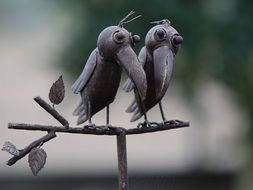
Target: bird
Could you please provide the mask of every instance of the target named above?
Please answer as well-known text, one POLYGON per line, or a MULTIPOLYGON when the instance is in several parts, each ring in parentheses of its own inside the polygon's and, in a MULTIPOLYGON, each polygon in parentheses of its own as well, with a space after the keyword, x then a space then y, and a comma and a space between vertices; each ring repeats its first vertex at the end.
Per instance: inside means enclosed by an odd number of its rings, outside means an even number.
POLYGON ((92 116, 104 108, 107 107, 106 116, 106 125, 109 125, 109 104, 113 102, 115 98, 119 85, 121 77, 122 69, 123 68, 128 76, 132 80, 141 100, 144 100, 146 96, 147 83, 145 73, 135 53, 132 48, 134 44, 138 43, 141 38, 137 35, 133 35, 123 27, 123 23, 127 23, 130 21, 125 21, 128 16, 134 13, 130 12, 125 18, 121 20, 119 24, 107 27, 99 35, 97 41, 97 46, 91 53, 80 75, 76 80, 71 87, 72 91, 76 94, 80 93, 81 97, 81 101, 76 108, 73 113, 74 116, 78 116, 77 125, 84 123, 88 120, 89 122, 89 126, 96 126, 91 121, 92 116))
MULTIPOLYGON (((147 80, 147 91, 145 100, 143 103, 144 105, 140 104, 138 98, 134 98, 134 99, 125 111, 129 113, 133 113, 131 120, 131 122, 136 121, 144 115, 145 118, 148 118, 144 114, 153 107, 159 103, 159 106, 163 122, 168 122, 165 117, 161 101, 167 90, 169 86, 171 79, 172 75, 174 58, 177 53, 180 46, 183 41, 183 37, 179 35, 176 29, 171 26, 171 22, 167 19, 163 19, 163 20, 151 22, 152 24, 156 24, 147 32, 145 39, 145 46, 142 47, 139 53, 138 58, 143 67, 146 74, 147 80)), ((128 92, 136 89, 131 78, 128 78, 123 85, 123 90, 128 92)))

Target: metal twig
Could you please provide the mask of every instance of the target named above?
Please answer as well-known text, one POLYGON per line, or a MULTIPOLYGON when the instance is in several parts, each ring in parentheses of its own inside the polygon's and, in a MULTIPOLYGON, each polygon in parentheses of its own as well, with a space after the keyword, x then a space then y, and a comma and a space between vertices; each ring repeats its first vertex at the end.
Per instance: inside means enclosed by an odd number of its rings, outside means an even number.
POLYGON ((38 96, 34 98, 35 101, 50 114, 64 126, 67 128, 69 126, 69 122, 62 116, 51 106, 40 97, 38 96))
POLYGON ((39 139, 33 142, 25 148, 19 151, 21 153, 17 156, 13 156, 7 163, 7 165, 11 166, 12 165, 16 163, 16 162, 28 154, 32 149, 41 145, 41 144, 46 142, 56 137, 56 136, 55 132, 52 131, 50 132, 46 135, 39 139))

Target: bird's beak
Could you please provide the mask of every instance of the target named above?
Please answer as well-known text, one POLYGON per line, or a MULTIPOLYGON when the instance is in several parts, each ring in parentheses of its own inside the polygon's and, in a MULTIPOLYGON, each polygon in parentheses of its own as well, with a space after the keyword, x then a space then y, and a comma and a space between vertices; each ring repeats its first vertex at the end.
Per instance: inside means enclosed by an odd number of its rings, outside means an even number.
POLYGON ((126 46, 122 47, 117 54, 116 57, 118 64, 123 67, 123 68, 126 72, 128 76, 134 84, 137 90, 142 101, 144 101, 146 97, 147 85, 146 76, 142 66, 141 63, 139 63, 137 56, 133 50, 129 45, 126 46))
POLYGON ((156 97, 157 99, 161 99, 166 91, 168 86, 169 81, 171 78, 173 66, 174 55, 171 49, 167 46, 161 46, 154 50, 153 54, 154 68, 155 87, 156 91, 156 97))

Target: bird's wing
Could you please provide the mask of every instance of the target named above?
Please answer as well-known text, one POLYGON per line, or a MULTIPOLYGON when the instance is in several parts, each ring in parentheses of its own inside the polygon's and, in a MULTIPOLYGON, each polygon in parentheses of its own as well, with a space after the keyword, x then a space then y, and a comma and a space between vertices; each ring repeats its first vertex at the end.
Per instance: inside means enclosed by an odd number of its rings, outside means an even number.
POLYGON ((78 78, 71 87, 72 91, 77 94, 78 93, 84 89, 87 84, 95 69, 97 62, 97 56, 98 50, 96 49, 94 50, 93 50, 88 59, 82 72, 78 78))
MULTIPOLYGON (((140 52, 138 56, 138 59, 139 61, 142 65, 144 67, 146 62, 147 56, 146 51, 146 47, 143 47, 140 52)), ((133 91, 134 85, 130 78, 128 78, 123 85, 122 88, 124 91, 129 92, 130 92, 132 89, 133 91)))

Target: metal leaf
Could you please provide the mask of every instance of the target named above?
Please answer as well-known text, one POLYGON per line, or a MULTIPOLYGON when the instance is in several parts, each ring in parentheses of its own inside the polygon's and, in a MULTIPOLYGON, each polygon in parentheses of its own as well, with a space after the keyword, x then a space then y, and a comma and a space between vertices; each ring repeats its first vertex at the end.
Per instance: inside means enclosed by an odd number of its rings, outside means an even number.
POLYGON ((64 98, 65 94, 65 90, 64 83, 61 75, 58 80, 54 83, 53 84, 51 88, 50 87, 49 97, 50 101, 54 104, 60 104, 64 98))
POLYGON ((36 176, 39 172, 44 166, 46 162, 47 155, 45 151, 43 149, 39 148, 35 147, 37 148, 33 148, 30 152, 28 158, 28 162, 34 176, 36 176))
POLYGON ((19 151, 15 146, 16 145, 13 145, 10 141, 9 143, 8 141, 4 143, 2 150, 5 151, 6 151, 11 154, 15 156, 19 156, 20 152, 19 151))

